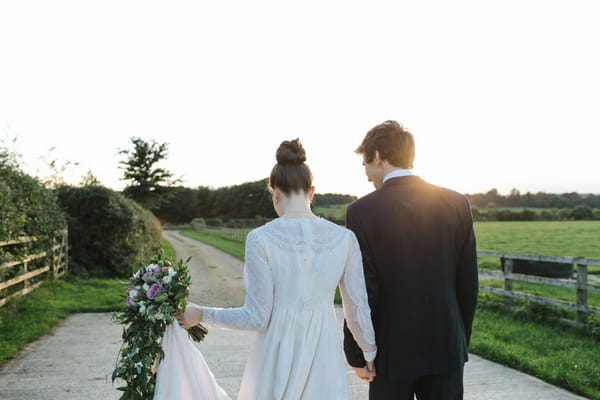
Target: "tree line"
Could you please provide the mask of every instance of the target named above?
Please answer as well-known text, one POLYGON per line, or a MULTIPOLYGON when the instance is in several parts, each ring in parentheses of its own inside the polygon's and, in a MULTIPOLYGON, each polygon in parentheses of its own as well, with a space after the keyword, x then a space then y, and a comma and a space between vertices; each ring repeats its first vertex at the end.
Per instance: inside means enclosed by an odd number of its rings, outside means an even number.
POLYGON ((600 208, 600 194, 581 194, 574 192, 560 194, 556 194, 540 192, 535 193, 527 192, 522 195, 518 189, 512 189, 508 195, 502 195, 498 193, 497 189, 492 189, 485 193, 469 194, 466 195, 473 206, 480 208, 487 208, 488 206, 501 207, 518 207, 541 208, 573 208, 579 206, 585 206, 591 208, 600 208))

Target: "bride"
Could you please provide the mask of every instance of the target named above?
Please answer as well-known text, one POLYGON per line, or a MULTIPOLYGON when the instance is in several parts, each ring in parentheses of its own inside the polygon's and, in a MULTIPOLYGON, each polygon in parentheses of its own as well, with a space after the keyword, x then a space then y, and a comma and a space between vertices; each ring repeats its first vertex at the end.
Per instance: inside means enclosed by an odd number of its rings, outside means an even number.
MULTIPOLYGON (((300 140, 282 142, 276 153, 277 163, 271 171, 269 188, 278 218, 250 232, 246 241, 244 275, 247 292, 244 306, 237 308, 217 308, 200 306, 190 303, 184 313, 176 316, 180 325, 186 329, 203 321, 212 326, 257 331, 256 336, 250 350, 238 397, 239 400, 291 399, 349 399, 349 394, 344 359, 333 306, 334 289, 339 285, 343 303, 344 315, 349 328, 363 352, 367 365, 355 372, 364 380, 371 381, 375 374, 373 363, 377 351, 367 298, 360 250, 354 234, 349 230, 317 217, 311 212, 310 205, 314 192, 311 171, 305 163, 306 156, 300 140)), ((215 381, 198 351, 196 368, 202 369, 203 380, 196 379, 199 392, 210 390, 212 394, 190 393, 188 398, 228 398, 215 381)), ((177 375, 165 370, 175 357, 191 357, 189 352, 170 357, 169 349, 165 349, 166 356, 158 371, 156 398, 167 398, 165 377, 170 375, 177 380, 177 375)), ((177 327, 166 334, 164 340, 167 346, 185 331, 177 327)))

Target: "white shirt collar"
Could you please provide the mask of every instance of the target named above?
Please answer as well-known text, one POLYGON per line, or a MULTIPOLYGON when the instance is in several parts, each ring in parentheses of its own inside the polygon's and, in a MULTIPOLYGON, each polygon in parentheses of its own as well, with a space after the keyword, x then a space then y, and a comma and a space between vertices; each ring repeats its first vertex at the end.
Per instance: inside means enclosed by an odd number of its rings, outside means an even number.
POLYGON ((406 176, 410 176, 414 175, 412 171, 413 170, 403 169, 396 169, 390 172, 384 177, 383 182, 385 182, 389 179, 393 178, 406 176))

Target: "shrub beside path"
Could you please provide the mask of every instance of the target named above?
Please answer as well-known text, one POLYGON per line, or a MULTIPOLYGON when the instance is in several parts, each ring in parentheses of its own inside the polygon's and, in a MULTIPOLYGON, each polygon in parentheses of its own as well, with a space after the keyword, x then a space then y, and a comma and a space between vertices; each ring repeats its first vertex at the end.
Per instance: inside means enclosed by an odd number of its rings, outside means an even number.
MULTIPOLYGON (((50 400, 62 399, 109 400, 119 398, 118 383, 112 384, 110 378, 121 343, 121 326, 111 321, 111 315, 107 313, 95 314, 72 314, 52 333, 28 346, 13 360, 6 363, 0 367, 0 399, 19 400, 23 399, 50 400)), ((209 246, 176 233, 167 231, 163 234, 174 246, 179 257, 184 259, 193 256, 189 263, 192 280, 190 300, 203 305, 226 306, 238 306, 243 303, 244 295, 242 275, 242 262, 209 246)), ((585 399, 524 374, 472 355, 465 369, 465 399, 470 400, 550 400, 555 399, 566 400, 585 399)), ((240 384, 248 349, 253 337, 251 332, 208 328, 210 332, 205 341, 198 344, 218 382, 229 394, 235 396, 240 384)), ((352 400, 367 399, 368 385, 357 379, 349 367, 348 376, 352 400)), ((335 307, 341 328, 342 317, 341 308, 335 307)))

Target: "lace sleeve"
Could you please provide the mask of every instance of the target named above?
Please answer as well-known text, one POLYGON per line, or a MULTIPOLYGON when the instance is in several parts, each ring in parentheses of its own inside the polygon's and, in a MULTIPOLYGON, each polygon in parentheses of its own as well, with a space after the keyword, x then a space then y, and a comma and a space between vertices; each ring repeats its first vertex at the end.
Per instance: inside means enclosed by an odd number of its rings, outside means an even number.
POLYGON ((246 290, 245 304, 238 308, 223 308, 203 307, 203 318, 209 324, 226 328, 259 331, 266 329, 271 316, 273 301, 273 283, 271 271, 268 265, 265 251, 258 238, 257 232, 252 230, 246 239, 244 273, 244 279, 246 290))
POLYGON ((344 315, 349 329, 362 351, 366 361, 373 361, 377 353, 377 348, 375 342, 375 336, 371 318, 371 311, 369 307, 365 281, 361 254, 358 242, 354 234, 350 234, 352 238, 348 257, 343 276, 340 282, 340 290, 342 297, 344 315))

